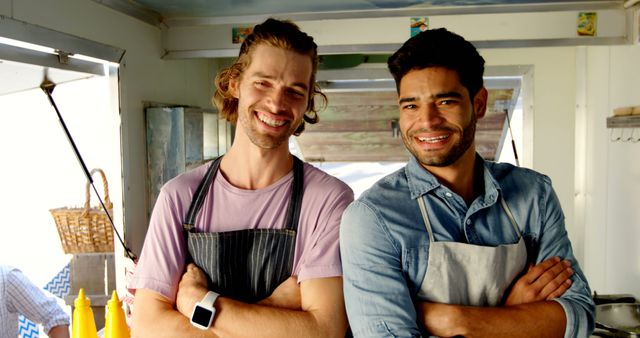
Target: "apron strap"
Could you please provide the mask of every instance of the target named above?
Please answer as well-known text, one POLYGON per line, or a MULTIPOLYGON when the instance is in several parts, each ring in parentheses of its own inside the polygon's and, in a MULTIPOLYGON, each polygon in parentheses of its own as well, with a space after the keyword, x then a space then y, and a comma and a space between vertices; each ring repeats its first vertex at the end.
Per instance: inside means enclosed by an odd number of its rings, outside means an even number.
MULTIPOLYGON (((295 230, 297 230, 300 214, 302 202, 303 174, 303 162, 295 156, 293 156, 293 180, 291 197, 287 212, 287 216, 285 220, 285 228, 295 230)), ((202 206, 203 202, 215 175, 218 171, 222 156, 220 156, 212 162, 204 177, 197 188, 183 224, 184 231, 193 231, 195 224, 197 214, 202 206)))
POLYGON ((503 197, 500 194, 500 198, 501 204, 503 208, 507 214, 514 229, 519 238, 523 237, 522 236, 521 232, 517 223, 503 197))
POLYGON ((286 218, 284 228, 290 229, 296 231, 299 223, 300 214, 302 202, 303 174, 303 165, 302 161, 295 156, 292 155, 293 159, 293 176, 292 190, 286 218))
POLYGON ((207 192, 218 170, 222 157, 223 156, 218 156, 211 164, 196 190, 194 196, 186 216, 185 222, 183 224, 183 229, 186 231, 191 231, 195 228, 195 224, 196 216, 201 207, 207 192))
POLYGON ((426 209, 426 206, 424 200, 425 196, 422 196, 418 197, 418 202, 422 216, 423 220, 429 236, 430 242, 432 243, 434 242, 434 238, 432 232, 431 226, 426 209))

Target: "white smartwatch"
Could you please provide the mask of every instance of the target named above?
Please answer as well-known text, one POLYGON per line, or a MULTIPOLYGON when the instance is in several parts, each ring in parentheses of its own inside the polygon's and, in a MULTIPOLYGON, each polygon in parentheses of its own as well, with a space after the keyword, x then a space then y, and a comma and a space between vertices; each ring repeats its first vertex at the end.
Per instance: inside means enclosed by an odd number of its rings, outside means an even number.
POLYGON ((192 312, 190 321, 192 325, 200 329, 205 330, 209 329, 213 320, 215 316, 216 310, 214 306, 215 302, 219 295, 213 291, 209 291, 201 301, 196 303, 192 312))

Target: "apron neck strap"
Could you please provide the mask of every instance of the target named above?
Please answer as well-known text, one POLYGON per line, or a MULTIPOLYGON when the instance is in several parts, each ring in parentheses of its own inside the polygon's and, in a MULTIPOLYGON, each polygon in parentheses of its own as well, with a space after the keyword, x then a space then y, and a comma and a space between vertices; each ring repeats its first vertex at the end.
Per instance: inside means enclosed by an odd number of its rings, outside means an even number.
POLYGON ((418 198, 418 202, 424 223, 428 233, 430 242, 432 243, 434 242, 434 238, 432 232, 431 226, 426 209, 426 206, 424 200, 425 196, 419 196, 418 198))
POLYGON ((220 156, 214 160, 209 167, 204 177, 199 184, 194 194, 194 196, 186 216, 185 222, 183 223, 183 227, 185 231, 191 231, 194 229, 195 225, 196 216, 202 205, 207 192, 219 168, 222 156, 220 156))
MULTIPOLYGON (((293 156, 293 180, 291 197, 287 212, 287 216, 285 220, 285 228, 295 230, 297 230, 302 202, 303 174, 303 162, 295 156, 293 156)), ((221 155, 212 162, 197 188, 183 224, 184 231, 193 231, 195 225, 196 217, 202 205, 208 190, 219 168, 222 157, 221 155)))
POLYGON ((505 201, 501 194, 500 197, 500 201, 502 206, 510 220, 511 223, 515 231, 519 238, 523 236, 522 235, 518 225, 513 215, 505 201))
POLYGON ((292 190, 286 218, 284 228, 290 229, 296 231, 298 226, 299 221, 302 202, 303 174, 303 165, 302 161, 295 156, 292 155, 293 159, 293 177, 292 190))

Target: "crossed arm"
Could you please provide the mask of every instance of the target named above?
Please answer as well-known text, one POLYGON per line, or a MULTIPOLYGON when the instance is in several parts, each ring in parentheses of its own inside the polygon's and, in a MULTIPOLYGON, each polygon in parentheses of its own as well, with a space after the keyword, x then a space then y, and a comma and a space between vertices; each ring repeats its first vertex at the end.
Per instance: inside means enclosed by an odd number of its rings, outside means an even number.
MULTIPOLYGON (((570 273, 575 269, 570 282, 564 282, 567 277, 559 277, 564 281, 557 287, 545 286, 559 276, 540 278, 548 269, 541 268, 535 273, 530 271, 515 284, 503 306, 494 308, 472 307, 416 302, 414 296, 422 281, 411 279, 418 275, 416 262, 425 260, 423 247, 402 247, 388 228, 380 225, 380 219, 374 210, 366 204, 355 202, 343 214, 341 230, 341 247, 346 305, 349 321, 355 337, 419 337, 425 328, 431 334, 443 336, 481 334, 490 332, 492 336, 514 336, 513 332, 519 335, 541 336, 586 336, 591 327, 592 309, 588 287, 577 265, 570 267, 560 265, 556 269, 570 273), (526 291, 530 287, 537 287, 537 291, 526 291), (558 293, 553 292, 560 287, 558 293)), ((544 235, 558 240, 541 248, 538 257, 550 257, 559 256, 575 262, 561 218, 556 222, 549 222, 544 235)), ((406 229, 409 234, 404 237, 416 235, 421 230, 406 229)), ((558 258, 553 259, 551 266, 558 265, 558 258)))
POLYGON ((216 314, 212 327, 207 331, 200 330, 190 325, 189 318, 196 302, 203 298, 207 290, 206 279, 203 272, 193 265, 189 265, 180 282, 175 308, 171 301, 156 292, 146 289, 137 289, 132 330, 133 337, 283 337, 295 332, 297 336, 314 337, 344 337, 347 325, 342 290, 342 277, 321 278, 304 281, 298 286, 296 277, 291 277, 280 285, 270 297, 256 304, 247 304, 223 297, 219 297, 215 304, 216 314))
POLYGON ((511 289, 502 307, 477 307, 419 302, 416 305, 419 321, 431 334, 444 337, 460 336, 469 337, 526 337, 532 334, 545 337, 563 337, 565 330, 566 320, 563 308, 560 304, 551 300, 562 295, 571 285, 570 277, 573 273, 570 262, 561 260, 557 257, 552 257, 535 266, 530 267, 527 273, 518 279, 511 289))

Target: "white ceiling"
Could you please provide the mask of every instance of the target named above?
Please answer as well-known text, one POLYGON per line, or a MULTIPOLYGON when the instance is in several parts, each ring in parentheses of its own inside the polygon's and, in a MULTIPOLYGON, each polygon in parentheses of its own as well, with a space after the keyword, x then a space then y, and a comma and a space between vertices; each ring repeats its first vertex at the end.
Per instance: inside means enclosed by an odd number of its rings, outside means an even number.
POLYGON ((309 19, 319 20, 339 17, 364 18, 394 15, 408 16, 416 13, 422 15, 427 12, 431 15, 437 12, 453 14, 462 14, 488 11, 492 12, 544 10, 546 8, 570 7, 579 5, 584 9, 607 5, 622 5, 625 0, 92 0, 96 2, 155 25, 171 25, 171 20, 198 19, 211 19, 219 21, 242 22, 259 22, 269 16, 294 20, 309 19))
POLYGON ((320 0, 212 0, 135 0, 130 2, 154 11, 166 18, 185 17, 211 17, 255 15, 320 12, 371 10, 379 9, 420 8, 441 7, 445 6, 452 7, 495 5, 532 4, 575 3, 581 2, 583 3, 612 2, 607 0, 567 0, 563 1, 553 0, 320 0))

